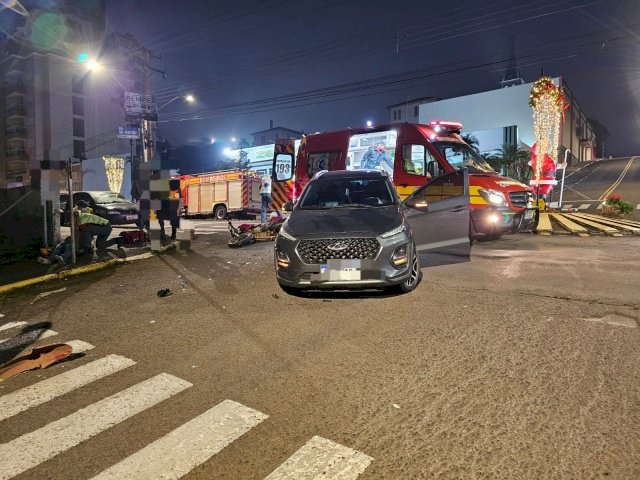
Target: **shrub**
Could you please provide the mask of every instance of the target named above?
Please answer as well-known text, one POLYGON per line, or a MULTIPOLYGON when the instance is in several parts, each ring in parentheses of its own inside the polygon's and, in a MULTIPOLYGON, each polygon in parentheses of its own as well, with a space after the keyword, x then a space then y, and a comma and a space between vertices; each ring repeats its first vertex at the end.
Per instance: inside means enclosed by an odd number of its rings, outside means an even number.
POLYGON ((631 213, 633 210, 633 205, 628 202, 622 200, 620 194, 613 194, 608 196, 606 200, 606 205, 611 205, 619 209, 621 213, 631 213))

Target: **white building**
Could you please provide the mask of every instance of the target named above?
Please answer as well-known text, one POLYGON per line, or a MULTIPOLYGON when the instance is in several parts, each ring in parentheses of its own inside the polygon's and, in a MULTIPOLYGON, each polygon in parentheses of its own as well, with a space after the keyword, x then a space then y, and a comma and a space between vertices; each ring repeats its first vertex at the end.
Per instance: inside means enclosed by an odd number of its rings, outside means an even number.
MULTIPOLYGON (((532 114, 528 101, 532 84, 528 83, 460 97, 430 102, 423 102, 418 105, 419 113, 419 123, 425 124, 432 120, 442 120, 462 122, 464 133, 471 133, 478 139, 481 152, 489 152, 500 149, 503 144, 518 145, 528 148, 535 143, 532 114)), ((558 144, 570 150, 569 163, 594 159, 596 152, 596 139, 591 126, 573 94, 561 76, 553 79, 554 83, 564 89, 565 95, 570 107, 565 111, 565 118, 558 144)))

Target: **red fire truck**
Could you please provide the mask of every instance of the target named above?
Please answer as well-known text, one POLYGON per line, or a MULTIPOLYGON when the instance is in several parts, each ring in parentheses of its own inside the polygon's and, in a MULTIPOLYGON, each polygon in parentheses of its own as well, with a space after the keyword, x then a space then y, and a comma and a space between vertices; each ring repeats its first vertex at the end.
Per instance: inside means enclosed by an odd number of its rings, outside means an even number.
POLYGON ((185 216, 196 215, 207 215, 219 220, 226 218, 228 214, 238 215, 259 214, 261 210, 261 197, 259 192, 261 179, 256 173, 244 170, 229 170, 215 172, 180 176, 180 186, 183 199, 185 216))
POLYGON ((538 211, 532 204, 532 191, 527 185, 500 175, 476 152, 461 139, 462 124, 454 122, 434 121, 427 125, 406 123, 351 129, 309 135, 303 138, 295 158, 290 147, 286 149, 282 144, 276 145, 273 172, 273 185, 294 181, 291 196, 294 203, 311 177, 320 170, 384 169, 389 174, 400 196, 404 199, 416 188, 440 176, 465 167, 469 172, 470 215, 471 219, 470 233, 472 237, 479 233, 494 237, 509 231, 513 232, 532 229, 537 225, 538 211))

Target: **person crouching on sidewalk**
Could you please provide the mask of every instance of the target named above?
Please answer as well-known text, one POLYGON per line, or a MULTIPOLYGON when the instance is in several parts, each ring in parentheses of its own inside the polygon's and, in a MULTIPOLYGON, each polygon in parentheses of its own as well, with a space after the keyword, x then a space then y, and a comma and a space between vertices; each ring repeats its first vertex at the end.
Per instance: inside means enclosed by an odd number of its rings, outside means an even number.
POLYGON ((96 236, 96 250, 103 250, 113 245, 117 245, 121 249, 125 240, 121 237, 117 237, 108 239, 112 231, 112 226, 108 220, 96 215, 79 211, 74 211, 75 218, 80 234, 80 245, 91 245, 93 237, 96 236))

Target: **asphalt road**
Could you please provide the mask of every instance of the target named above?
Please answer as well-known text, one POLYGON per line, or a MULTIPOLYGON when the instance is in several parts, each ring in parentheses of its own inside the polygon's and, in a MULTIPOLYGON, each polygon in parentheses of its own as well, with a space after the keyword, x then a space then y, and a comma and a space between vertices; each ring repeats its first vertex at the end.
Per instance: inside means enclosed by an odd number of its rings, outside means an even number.
MULTIPOLYGON (((570 205, 581 210, 596 210, 598 205, 610 194, 620 194, 623 200, 633 204, 635 217, 640 218, 639 210, 640 202, 640 157, 630 157, 628 158, 604 159, 591 163, 580 170, 572 174, 565 179, 565 188, 563 196, 563 206, 570 205)), ((559 186, 557 191, 552 200, 557 201, 559 197, 559 186)))
MULTIPOLYGON (((371 479, 474 478, 543 479, 640 478, 640 273, 640 237, 556 237, 514 236, 475 245, 471 262, 426 268, 424 281, 413 293, 403 296, 333 294, 291 298, 278 289, 271 266, 272 243, 258 244, 238 250, 227 249, 225 234, 215 233, 198 237, 191 253, 178 252, 0 298, 0 326, 23 321, 58 333, 40 342, 80 340, 95 346, 86 355, 46 369, 28 372, 0 384, 0 478, 37 479, 88 479, 117 464, 104 478, 161 478, 209 479, 350 478, 371 479), (84 366, 97 377, 90 382, 73 371, 84 366), (55 379, 66 371, 73 378, 62 384, 55 379), (169 287, 173 295, 160 299, 157 291, 169 287), (110 355, 110 370, 95 365, 110 355), (147 476, 131 473, 136 464, 147 476), (40 293, 67 289, 41 297, 40 293)), ((15 355, 21 326, 0 331, 0 356, 15 355)))

